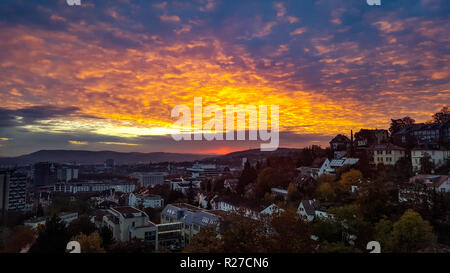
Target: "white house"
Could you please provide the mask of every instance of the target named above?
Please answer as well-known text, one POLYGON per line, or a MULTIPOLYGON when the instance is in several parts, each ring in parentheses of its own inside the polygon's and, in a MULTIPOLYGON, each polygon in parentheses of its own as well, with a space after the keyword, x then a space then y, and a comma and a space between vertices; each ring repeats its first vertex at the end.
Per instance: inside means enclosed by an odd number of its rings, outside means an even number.
POLYGON ((260 212, 261 215, 273 215, 275 213, 281 213, 285 210, 279 207, 275 204, 272 204, 260 212))
POLYGON ((130 206, 137 207, 141 206, 144 208, 149 208, 147 207, 156 208, 160 208, 164 206, 164 200, 161 196, 152 194, 145 193, 143 194, 138 194, 130 193, 129 197, 128 198, 128 205, 130 206))
POLYGON ((315 217, 323 218, 332 217, 325 211, 320 209, 319 207, 320 205, 318 201, 314 200, 302 200, 299 205, 297 211, 298 214, 303 218, 309 222, 313 221, 315 217))
POLYGON ((450 151, 448 150, 437 150, 417 149, 413 149, 411 152, 411 157, 413 169, 413 171, 418 171, 421 167, 421 162, 420 164, 421 158, 422 158, 427 154, 429 155, 431 160, 434 164, 436 168, 437 168, 445 164, 447 159, 449 159, 450 155, 450 151))

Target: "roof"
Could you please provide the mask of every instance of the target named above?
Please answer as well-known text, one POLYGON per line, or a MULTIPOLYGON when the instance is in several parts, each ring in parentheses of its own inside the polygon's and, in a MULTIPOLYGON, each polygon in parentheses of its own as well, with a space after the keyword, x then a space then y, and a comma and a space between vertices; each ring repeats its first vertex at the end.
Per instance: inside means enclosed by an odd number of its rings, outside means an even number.
POLYGON ((113 208, 113 209, 121 214, 126 214, 141 213, 142 211, 136 208, 129 206, 124 206, 120 207, 117 207, 113 208))
POLYGON ((339 134, 331 140, 330 143, 335 143, 337 142, 342 143, 342 142, 346 143, 350 142, 349 138, 347 136, 340 134, 339 134))
POLYGON ((345 165, 352 165, 356 164, 359 160, 358 158, 346 158, 344 157, 340 159, 335 159, 331 160, 330 165, 332 167, 341 167, 345 165))
POLYGON ((319 206, 319 202, 315 200, 302 200, 299 205, 299 206, 302 205, 308 215, 315 215, 315 212, 316 210, 319 206))
POLYGON ((161 214, 171 218, 174 220, 183 222, 186 224, 194 224, 202 226, 206 226, 210 225, 215 224, 219 221, 219 217, 213 214, 206 210, 184 203, 178 203, 174 204, 169 204, 162 210, 161 214))
POLYGON ((421 175, 417 175, 410 178, 410 182, 423 182, 425 186, 431 187, 435 187, 437 188, 450 179, 450 176, 446 175, 423 174, 422 174, 421 175))

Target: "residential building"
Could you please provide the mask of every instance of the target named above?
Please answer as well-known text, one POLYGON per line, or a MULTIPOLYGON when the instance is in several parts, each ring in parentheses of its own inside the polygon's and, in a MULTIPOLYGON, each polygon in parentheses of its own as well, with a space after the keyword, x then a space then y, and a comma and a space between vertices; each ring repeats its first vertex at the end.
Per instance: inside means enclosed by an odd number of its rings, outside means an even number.
POLYGON ((211 178, 216 177, 220 175, 220 173, 216 165, 212 164, 203 164, 195 163, 191 168, 187 168, 186 170, 188 174, 191 178, 194 178, 200 180, 207 178, 211 178))
POLYGON ((28 179, 26 174, 23 174, 12 171, 0 171, 0 210, 2 210, 2 215, 8 211, 23 211, 26 209, 26 205, 27 183, 28 179))
POLYGON ((442 123, 420 123, 411 125, 404 128, 392 135, 392 137, 394 144, 405 147, 415 147, 432 148, 437 149, 450 143, 450 121, 442 123))
POLYGON ((131 175, 131 177, 138 179, 138 181, 142 186, 146 188, 149 187, 153 187, 157 185, 161 185, 164 184, 165 177, 168 175, 166 172, 136 172, 131 175))
POLYGON ((323 163, 318 172, 318 176, 322 175, 323 174, 334 174, 338 168, 342 167, 347 165, 350 166, 357 164, 359 160, 358 158, 350 158, 344 157, 340 159, 333 159, 330 161, 327 157, 323 162, 323 163))
POLYGON ((309 222, 313 221, 316 217, 323 218, 333 217, 331 216, 333 215, 329 215, 321 206, 318 200, 302 200, 299 205, 297 211, 298 214, 307 221, 309 222))
POLYGON ((97 192, 102 192, 110 190, 114 190, 116 192, 130 193, 135 191, 136 187, 135 183, 126 181, 81 181, 79 182, 57 183, 48 187, 51 191, 57 192, 70 193, 74 194, 82 192, 88 193, 97 192))
POLYGON ((286 199, 288 194, 288 191, 286 189, 276 188, 271 188, 271 194, 274 196, 280 196, 284 198, 282 199, 286 199))
POLYGON ((149 220, 148 214, 136 208, 128 206, 123 206, 121 207, 115 207, 108 210, 109 214, 103 216, 103 225, 108 227, 112 231, 114 239, 123 242, 127 242, 134 238, 141 239, 156 245, 157 243, 157 226, 149 220))
POLYGON ((372 149, 373 151, 373 161, 375 165, 377 165, 381 163, 385 165, 395 165, 397 161, 406 156, 406 149, 403 148, 399 146, 388 143, 384 144, 374 145, 372 149))
POLYGON ((54 184, 57 180, 57 170, 54 164, 49 162, 39 162, 41 163, 36 163, 34 166, 34 172, 33 177, 34 181, 34 185, 38 187, 41 186, 45 186, 54 184))
POLYGON ((57 180, 61 182, 69 182, 69 181, 78 179, 78 168, 75 168, 71 166, 58 166, 56 169, 57 176, 57 180))
POLYGON ((427 203, 431 204, 432 202, 429 197, 429 191, 443 192, 450 193, 450 176, 447 175, 422 174, 410 177, 409 184, 405 186, 399 190, 399 202, 404 202, 411 201, 416 202, 427 203))
POLYGON ((156 208, 162 208, 164 205, 164 200, 161 196, 147 193, 148 192, 146 192, 138 194, 139 193, 130 193, 128 199, 128 205, 134 207, 138 207, 149 208, 147 207, 156 208))
POLYGON ((186 180, 182 178, 178 178, 169 181, 170 187, 171 190, 178 191, 182 192, 184 194, 190 189, 200 189, 201 181, 199 180, 186 180))
POLYGON ((423 174, 421 175, 417 175, 413 177, 410 178, 410 183, 421 183, 430 189, 433 189, 439 192, 450 192, 450 176, 448 175, 439 175, 427 174, 423 174))
POLYGON ((426 155, 427 155, 431 158, 430 159, 434 164, 436 168, 438 168, 445 164, 450 157, 450 150, 435 150, 416 148, 411 151, 411 161, 413 169, 413 171, 419 171, 421 168, 421 158, 422 158, 426 155))
POLYGON ((374 145, 378 145, 380 144, 387 143, 389 135, 387 130, 381 129, 377 129, 373 130, 369 129, 361 129, 359 132, 355 133, 355 145, 357 149, 366 149, 374 145))
POLYGON ((341 134, 338 134, 337 136, 333 138, 330 142, 330 148, 334 151, 346 151, 348 147, 349 148, 351 143, 350 139, 346 136, 341 134))
POLYGON ((182 242, 183 246, 187 246, 192 239, 202 228, 207 227, 218 227, 219 221, 219 217, 207 210, 200 208, 184 203, 177 203, 173 204, 169 204, 165 207, 161 213, 161 224, 173 223, 177 223, 181 222, 183 227, 182 234, 182 242))
POLYGON ((275 213, 281 213, 285 211, 285 210, 279 207, 275 204, 271 204, 271 205, 267 207, 260 212, 261 215, 273 215, 275 213))

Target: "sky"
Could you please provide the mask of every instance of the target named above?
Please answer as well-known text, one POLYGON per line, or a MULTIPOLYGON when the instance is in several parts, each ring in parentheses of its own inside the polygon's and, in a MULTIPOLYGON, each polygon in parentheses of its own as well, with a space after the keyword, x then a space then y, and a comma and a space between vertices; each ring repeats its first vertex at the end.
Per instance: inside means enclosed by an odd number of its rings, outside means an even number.
POLYGON ((450 0, 381 0, 381 6, 369 6, 365 0, 321 0, 265 1, 201 0, 183 1, 81 0, 81 6, 69 6, 65 0, 52 1, 2 0, 0 6, 0 156, 15 156, 43 149, 64 149, 198 153, 227 153, 233 151, 259 147, 258 141, 174 141, 171 136, 175 119, 171 117, 172 107, 183 104, 193 108, 194 97, 202 97, 203 105, 279 105, 280 146, 298 148, 314 144, 326 146, 333 136, 339 133, 349 134, 362 128, 388 128, 391 118, 411 117, 420 122, 430 120, 431 115, 450 103, 450 0))

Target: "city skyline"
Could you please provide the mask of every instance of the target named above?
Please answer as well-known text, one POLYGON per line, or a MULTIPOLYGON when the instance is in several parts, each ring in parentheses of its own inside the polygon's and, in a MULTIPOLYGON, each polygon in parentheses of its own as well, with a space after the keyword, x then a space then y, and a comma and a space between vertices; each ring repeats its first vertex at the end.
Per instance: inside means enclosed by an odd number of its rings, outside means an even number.
POLYGON ((203 97, 204 104, 233 105, 279 105, 280 119, 280 147, 303 147, 315 144, 325 146, 338 133, 349 134, 363 128, 389 128, 390 119, 409 116, 419 122, 425 122, 450 101, 449 1, 431 0, 401 1, 382 1, 382 6, 368 6, 365 0, 341 1, 256 1, 236 2, 207 0, 185 1, 107 1, 81 0, 82 6, 68 6, 65 0, 57 1, 3 1, 0 5, 0 86, 2 101, 0 108, 0 156, 16 156, 46 149, 135 151, 144 152, 215 153, 220 154, 259 147, 260 142, 238 141, 175 142, 170 136, 173 120, 170 114, 172 107, 182 104, 193 106, 193 97, 203 97))

